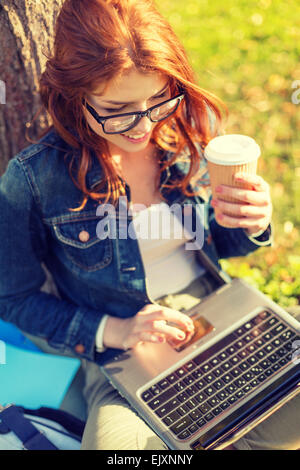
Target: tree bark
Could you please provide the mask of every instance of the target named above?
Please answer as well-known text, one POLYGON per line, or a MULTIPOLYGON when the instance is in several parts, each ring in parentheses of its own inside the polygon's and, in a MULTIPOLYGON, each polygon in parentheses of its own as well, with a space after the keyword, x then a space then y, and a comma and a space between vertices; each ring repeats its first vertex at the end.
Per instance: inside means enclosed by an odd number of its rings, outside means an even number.
MULTIPOLYGON (((9 160, 30 143, 26 140, 25 135, 27 126, 41 106, 38 90, 39 77, 44 67, 49 53, 53 44, 55 20, 64 0, 1 0, 0 9, 0 151, 0 177, 4 172, 9 160)), ((46 114, 41 114, 30 130, 30 137, 36 139, 40 131, 49 124, 46 114)), ((59 296, 51 275, 43 264, 47 279, 41 290, 59 296)))
MULTIPOLYGON (((8 161, 30 143, 25 139, 26 127, 40 107, 40 101, 38 93, 38 81, 47 59, 45 52, 48 56, 53 41, 55 20, 64 0, 1 0, 0 11, 0 118, 0 175, 5 171, 8 161), (3 98, 5 89, 5 101, 3 98)), ((49 124, 46 114, 41 114, 30 130, 30 136, 35 139, 40 131, 49 124)))

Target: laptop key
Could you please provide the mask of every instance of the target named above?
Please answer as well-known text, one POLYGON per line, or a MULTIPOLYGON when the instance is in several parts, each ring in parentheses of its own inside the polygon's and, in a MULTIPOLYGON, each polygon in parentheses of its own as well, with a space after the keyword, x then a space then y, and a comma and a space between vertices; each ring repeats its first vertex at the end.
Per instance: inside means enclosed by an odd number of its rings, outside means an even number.
POLYGON ((236 398, 238 399, 242 398, 245 394, 242 389, 238 391, 235 395, 236 398))
POLYGON ((197 424, 199 428, 204 426, 206 423, 205 419, 203 418, 201 418, 201 419, 197 421, 197 424))
POLYGON ((191 362, 188 362, 185 366, 188 371, 192 371, 193 370, 197 367, 195 362, 193 361, 189 361, 191 362))
POLYGON ((208 412, 210 413, 208 413, 203 417, 207 420, 205 421, 209 421, 214 418, 214 414, 212 412, 208 412))
POLYGON ((218 366, 217 368, 212 371, 212 372, 215 376, 217 378, 223 374, 222 368, 221 370, 218 366))
POLYGON ((159 382, 158 383, 158 384, 162 390, 163 390, 169 387, 170 384, 169 383, 167 379, 164 379, 159 382))
POLYGON ((208 375, 204 377, 204 379, 208 384, 214 381, 215 379, 215 377, 213 375, 209 374, 208 375))
POLYGON ((243 372, 237 368, 235 368, 231 370, 230 373, 231 373, 233 377, 237 377, 243 372))
POLYGON ((194 410, 189 413, 189 417, 194 421, 196 421, 200 418, 202 417, 202 413, 199 408, 194 410))
POLYGON ((198 427, 196 423, 193 424, 193 425, 188 428, 190 429, 188 429, 191 434, 195 433, 198 429, 198 427))
POLYGON ((253 367, 250 369, 250 373, 251 371, 254 375, 258 375, 262 373, 263 373, 263 371, 262 367, 261 367, 258 365, 253 367))
POLYGON ((198 388, 195 386, 197 385, 193 385, 189 387, 186 389, 186 393, 187 392, 189 396, 193 396, 194 395, 198 392, 198 388))
POLYGON ((150 390, 154 396, 160 394, 161 390, 159 386, 156 384, 157 385, 152 385, 154 386, 150 387, 150 390))
POLYGON ((212 410, 213 414, 216 416, 218 415, 223 411, 221 407, 219 406, 218 406, 212 410))
POLYGON ((229 397, 229 393, 224 390, 223 390, 216 395, 219 400, 222 401, 228 398, 229 397))
POLYGON ((270 344, 269 344, 263 348, 263 351, 267 354, 268 354, 273 351, 274 351, 275 347, 270 344))
POLYGON ((183 367, 180 368, 176 370, 176 374, 180 377, 186 376, 185 375, 189 372, 183 367))
POLYGON ((226 410, 229 406, 230 408, 230 404, 226 401, 222 403, 221 402, 220 406, 222 410, 226 410))
POLYGON ((176 398, 181 402, 184 402, 188 400, 189 398, 188 394, 186 392, 182 392, 178 394, 176 398))
POLYGON ((141 396, 142 399, 147 402, 149 400, 153 397, 153 395, 151 391, 147 390, 148 391, 143 392, 141 396))
POLYGON ((164 417, 162 421, 168 426, 170 426, 174 423, 179 419, 180 419, 180 414, 176 411, 174 411, 168 415, 165 417, 164 417))
POLYGON ((191 425, 193 424, 193 420, 187 415, 181 419, 176 423, 172 426, 170 428, 171 431, 176 435, 180 434, 182 432, 191 425))
POLYGON ((220 400, 216 397, 214 397, 210 399, 209 398, 208 403, 209 403, 211 407, 215 407, 215 406, 220 404, 220 400))
POLYGON ((230 396, 227 401, 231 404, 235 403, 237 400, 236 396, 230 396))
POLYGON ((192 377, 193 376, 195 380, 199 378, 200 379, 203 375, 203 374, 200 369, 198 369, 192 373, 192 377))
POLYGON ((203 391, 209 396, 210 396, 214 394, 215 393, 215 389, 211 386, 209 387, 208 387, 203 391))
POLYGON ((201 403, 206 400, 207 396, 203 393, 199 393, 193 397, 195 398, 193 399, 196 399, 198 403, 201 403))
POLYGON ((282 335, 278 338, 283 341, 289 340, 295 337, 296 335, 292 330, 288 330, 281 334, 282 335))
POLYGON ((212 385, 218 390, 222 389, 224 385, 224 383, 220 380, 218 380, 214 382, 213 383, 212 385))
POLYGON ((201 405, 197 408, 204 414, 207 413, 210 409, 210 407, 208 403, 205 403, 201 405))
POLYGON ((186 404, 182 404, 181 406, 176 409, 177 413, 181 416, 187 415, 190 410, 189 408, 186 404))
POLYGON ((173 373, 169 375, 166 378, 170 384, 172 384, 177 381, 179 377, 175 374, 177 373, 173 373))
POLYGON ((271 333, 274 335, 276 335, 283 332, 283 331, 287 329, 287 325, 286 327, 283 323, 281 323, 271 330, 271 333))
POLYGON ((232 376, 229 374, 224 374, 226 375, 222 376, 222 381, 226 384, 230 383, 232 380, 232 376))
POLYGON ((233 384, 230 384, 229 386, 225 388, 225 391, 230 394, 234 393, 237 389, 237 386, 233 384))
POLYGON ((167 401, 176 395, 177 392, 175 388, 172 386, 170 388, 158 395, 149 402, 148 401, 148 406, 149 404, 150 408, 155 409, 157 408, 165 402, 167 401))
POLYGON ((155 413, 159 416, 161 417, 166 415, 172 411, 180 405, 182 404, 176 399, 178 398, 174 398, 160 407, 155 410, 155 413))
POLYGON ((191 435, 189 431, 190 430, 186 430, 184 431, 180 434, 177 437, 182 440, 185 439, 186 439, 191 435))
POLYGON ((198 402, 194 399, 190 399, 190 400, 186 402, 186 405, 191 409, 192 409, 198 406, 198 402))
POLYGON ((184 390, 185 390, 186 386, 183 381, 181 381, 179 382, 174 385, 174 389, 178 392, 180 392, 184 390))
POLYGON ((182 384, 183 383, 186 385, 192 385, 190 384, 194 383, 195 380, 193 376, 192 375, 191 373, 190 375, 189 375, 182 380, 182 384))

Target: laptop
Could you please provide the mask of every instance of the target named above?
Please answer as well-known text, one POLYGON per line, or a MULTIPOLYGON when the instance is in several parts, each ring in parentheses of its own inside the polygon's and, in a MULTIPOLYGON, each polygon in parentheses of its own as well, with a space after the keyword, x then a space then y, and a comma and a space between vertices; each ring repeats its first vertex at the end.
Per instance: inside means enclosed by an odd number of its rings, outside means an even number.
POLYGON ((196 333, 185 343, 166 342, 162 344, 140 343, 137 347, 122 353, 100 367, 110 382, 171 450, 194 450, 223 449, 239 439, 300 392, 300 324, 296 319, 258 290, 240 279, 230 280, 216 269, 204 252, 200 250, 196 253, 201 262, 217 281, 215 290, 185 313, 193 319, 196 333))

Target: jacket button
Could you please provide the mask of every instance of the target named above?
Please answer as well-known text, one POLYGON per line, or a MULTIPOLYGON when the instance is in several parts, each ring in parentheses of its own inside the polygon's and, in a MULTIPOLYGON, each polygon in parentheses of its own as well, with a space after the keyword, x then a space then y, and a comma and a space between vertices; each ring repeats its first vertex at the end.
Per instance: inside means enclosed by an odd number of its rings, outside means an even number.
POLYGON ((77 344, 75 347, 75 351, 79 354, 80 354, 84 353, 85 349, 84 345, 80 344, 77 344))
POLYGON ((81 231, 79 234, 79 238, 81 242, 87 242, 89 240, 90 236, 88 232, 86 231, 81 231))

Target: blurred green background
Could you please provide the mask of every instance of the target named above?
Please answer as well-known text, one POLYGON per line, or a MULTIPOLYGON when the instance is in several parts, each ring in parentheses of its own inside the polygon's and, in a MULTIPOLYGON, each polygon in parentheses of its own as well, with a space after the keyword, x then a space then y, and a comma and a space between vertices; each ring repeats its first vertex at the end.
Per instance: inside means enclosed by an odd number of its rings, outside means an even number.
POLYGON ((156 5, 168 20, 185 46, 198 78, 199 85, 214 93, 226 103, 230 113, 226 133, 241 133, 254 137, 263 149, 259 164, 259 173, 270 183, 274 209, 273 216, 275 231, 274 247, 264 248, 249 256, 222 262, 223 267, 233 276, 243 277, 284 307, 300 304, 300 93, 300 0, 225 0, 159 0, 156 5))

